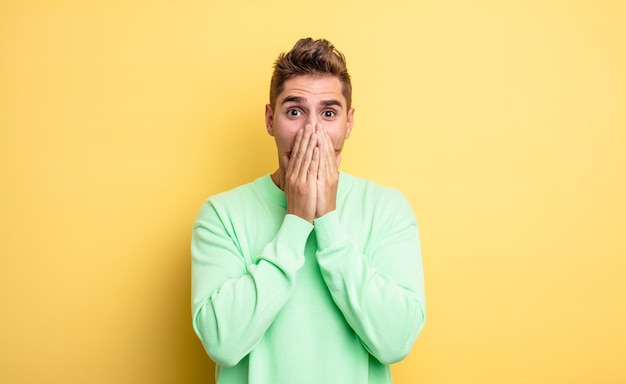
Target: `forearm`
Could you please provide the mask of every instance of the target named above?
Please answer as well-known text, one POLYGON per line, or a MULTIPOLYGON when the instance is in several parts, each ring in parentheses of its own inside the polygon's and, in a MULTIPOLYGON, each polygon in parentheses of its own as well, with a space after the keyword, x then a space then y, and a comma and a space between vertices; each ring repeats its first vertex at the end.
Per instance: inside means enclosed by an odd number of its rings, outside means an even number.
POLYGON ((391 363, 401 360, 409 353, 416 338, 424 325, 425 313, 420 247, 417 227, 408 226, 387 249, 384 254, 371 257, 364 255, 342 228, 334 213, 316 221, 315 228, 319 248, 317 258, 325 281, 336 304, 342 312, 346 320, 357 334, 368 351, 382 363, 391 363))
MULTIPOLYGON (((263 250, 259 256, 254 258, 258 262, 245 266, 245 258, 224 252, 224 244, 233 241, 210 233, 204 229, 198 228, 194 231, 192 272, 193 282, 193 325, 207 352, 219 364, 225 366, 233 366, 249 353, 263 336, 277 314, 290 297, 295 286, 296 276, 304 261, 304 246, 312 225, 291 215, 287 215, 277 235, 263 250)), ((239 249, 233 245, 231 249, 239 249)))

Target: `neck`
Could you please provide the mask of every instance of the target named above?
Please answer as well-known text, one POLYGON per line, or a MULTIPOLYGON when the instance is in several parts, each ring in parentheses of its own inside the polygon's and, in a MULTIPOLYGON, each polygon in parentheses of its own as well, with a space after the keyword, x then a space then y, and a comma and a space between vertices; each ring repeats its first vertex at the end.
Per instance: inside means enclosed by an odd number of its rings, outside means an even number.
POLYGON ((275 185, 280 189, 284 191, 285 181, 285 172, 279 167, 275 172, 271 174, 271 178, 275 185))

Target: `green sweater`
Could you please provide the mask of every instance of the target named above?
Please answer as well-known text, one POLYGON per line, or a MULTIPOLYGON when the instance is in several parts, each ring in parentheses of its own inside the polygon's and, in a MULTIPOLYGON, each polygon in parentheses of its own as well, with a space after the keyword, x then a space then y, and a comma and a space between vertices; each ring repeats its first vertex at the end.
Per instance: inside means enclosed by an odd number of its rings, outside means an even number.
POLYGON ((286 197, 267 175, 253 182, 210 198, 202 207, 193 228, 192 239, 192 313, 193 327, 209 355, 217 363, 216 380, 218 384, 242 383, 261 384, 349 384, 376 384, 391 383, 389 364, 403 359, 410 351, 425 322, 425 303, 420 245, 417 224, 408 201, 398 191, 340 172, 336 210, 316 219, 313 225, 294 215, 286 214, 286 197))

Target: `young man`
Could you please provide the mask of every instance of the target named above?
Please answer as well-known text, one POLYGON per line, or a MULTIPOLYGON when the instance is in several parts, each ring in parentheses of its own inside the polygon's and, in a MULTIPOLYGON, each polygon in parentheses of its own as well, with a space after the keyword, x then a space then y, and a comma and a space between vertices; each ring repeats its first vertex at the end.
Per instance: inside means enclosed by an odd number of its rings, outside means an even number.
POLYGON ((270 89, 270 101, 265 112, 267 131, 275 139, 278 155, 278 169, 273 173, 230 191, 211 197, 200 210, 192 233, 192 316, 194 328, 209 355, 216 363, 216 382, 220 384, 241 383, 262 384, 391 383, 389 364, 400 360, 408 354, 425 321, 425 303, 418 227, 409 204, 400 192, 338 171, 342 148, 352 129, 354 110, 351 106, 351 84, 343 56, 326 40, 300 39, 289 53, 280 55, 275 64, 270 89))

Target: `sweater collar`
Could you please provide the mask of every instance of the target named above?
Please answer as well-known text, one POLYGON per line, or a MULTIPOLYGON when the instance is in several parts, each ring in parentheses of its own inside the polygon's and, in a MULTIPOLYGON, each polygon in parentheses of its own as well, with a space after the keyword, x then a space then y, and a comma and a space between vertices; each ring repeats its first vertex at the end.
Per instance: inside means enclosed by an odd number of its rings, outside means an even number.
MULTIPOLYGON (((285 193, 273 183, 270 173, 257 179, 255 183, 265 198, 277 205, 285 209, 287 208, 287 203, 285 193)), ((352 176, 340 171, 337 198, 339 201, 346 195, 352 181, 352 176)))

